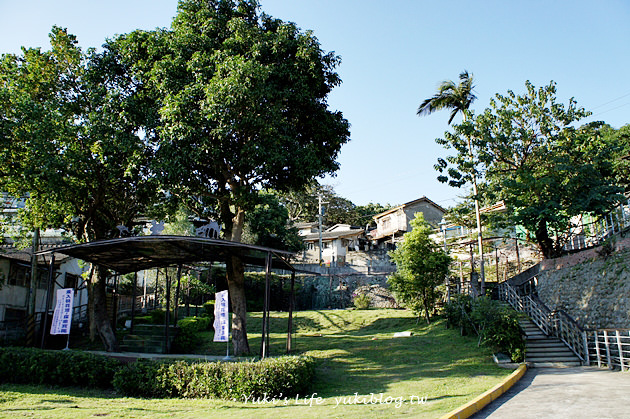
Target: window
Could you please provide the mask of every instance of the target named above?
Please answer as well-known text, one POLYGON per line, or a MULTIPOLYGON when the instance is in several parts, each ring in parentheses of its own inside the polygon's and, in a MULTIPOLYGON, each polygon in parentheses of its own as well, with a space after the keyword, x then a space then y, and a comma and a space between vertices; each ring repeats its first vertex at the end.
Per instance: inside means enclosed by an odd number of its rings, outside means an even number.
POLYGON ((76 275, 68 273, 65 274, 64 288, 72 288, 76 290, 79 283, 79 277, 76 275))

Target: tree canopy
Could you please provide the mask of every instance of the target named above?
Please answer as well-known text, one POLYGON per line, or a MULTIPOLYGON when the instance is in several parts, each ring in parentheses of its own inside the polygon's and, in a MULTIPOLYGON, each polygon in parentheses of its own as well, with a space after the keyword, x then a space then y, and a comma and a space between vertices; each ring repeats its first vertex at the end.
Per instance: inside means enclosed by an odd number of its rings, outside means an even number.
MULTIPOLYGON (((220 219, 225 239, 241 241, 246 213, 256 208, 259 190, 279 190, 298 189, 315 177, 334 172, 339 167, 336 159, 342 145, 349 140, 349 125, 340 112, 328 110, 327 95, 341 82, 335 70, 341 59, 332 53, 325 53, 311 32, 302 32, 294 23, 287 23, 260 12, 255 0, 184 0, 179 2, 178 13, 170 29, 148 32, 139 31, 119 37, 116 41, 136 71, 135 79, 151 87, 159 109, 160 137, 156 149, 156 170, 164 186, 173 196, 202 207, 220 219)), ((246 313, 242 262, 236 258, 228 262, 228 281, 234 315, 233 338, 236 354, 249 352, 245 326, 246 313)))
POLYGON ((504 95, 497 94, 483 114, 455 126, 453 133, 445 133, 445 138, 436 140, 448 149, 453 149, 456 153, 446 159, 440 159, 436 168, 443 174, 439 179, 457 187, 470 182, 475 177, 483 177, 485 183, 479 190, 491 201, 504 200, 508 208, 508 217, 513 225, 521 225, 531 232, 544 257, 549 258, 558 256, 571 231, 573 217, 584 214, 601 215, 609 211, 619 202, 621 189, 616 185, 612 164, 614 148, 598 135, 592 124, 577 129, 574 124, 590 114, 571 99, 567 106, 556 102, 556 85, 552 82, 547 86, 537 89, 527 81, 525 94, 517 95, 511 91, 504 95), (468 143, 471 139, 475 155, 471 161, 468 143))
POLYGON ((422 213, 416 213, 414 218, 410 223, 413 229, 404 235, 402 243, 398 244, 396 249, 390 252, 390 256, 395 263, 397 268, 396 272, 388 277, 388 282, 397 299, 419 316, 424 311, 426 321, 430 323, 430 313, 439 296, 436 287, 444 282, 449 272, 451 257, 436 243, 429 237, 433 232, 432 227, 426 222, 422 213))
MULTIPOLYGON (((154 127, 150 103, 113 50, 105 46, 103 52, 83 51, 78 47, 76 37, 55 26, 50 34, 51 50, 23 49, 23 55, 3 55, 0 67, 0 187, 14 196, 28 196, 25 210, 21 214, 21 222, 32 227, 64 227, 82 241, 90 241, 112 237, 118 233, 117 225, 130 226, 134 217, 147 211, 158 198, 158 186, 148 167, 153 154, 154 127)), ((91 318, 109 351, 117 346, 108 320, 105 304, 105 273, 92 280, 89 288, 91 301, 95 301, 91 318)))

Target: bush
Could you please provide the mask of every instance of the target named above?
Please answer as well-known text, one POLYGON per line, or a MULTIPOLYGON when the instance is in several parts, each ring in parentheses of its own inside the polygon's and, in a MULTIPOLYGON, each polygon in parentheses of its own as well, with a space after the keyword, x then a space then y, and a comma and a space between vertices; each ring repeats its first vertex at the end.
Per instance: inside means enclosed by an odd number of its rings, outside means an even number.
POLYGON ((448 326, 460 327, 462 335, 475 333, 478 337, 478 345, 484 344, 489 347, 495 352, 502 352, 508 354, 515 363, 524 360, 525 350, 525 341, 522 335, 518 319, 518 314, 515 310, 487 297, 481 297, 474 299, 467 295, 458 295, 445 305, 444 310, 448 326))
POLYGON ((264 397, 291 397, 307 390, 314 376, 314 360, 308 357, 286 356, 257 361, 234 363, 217 363, 180 361, 169 363, 162 363, 147 361, 141 361, 126 365, 117 372, 114 381, 114 388, 125 396, 156 397, 213 398, 233 400, 245 400, 249 397, 253 398, 264 397))
POLYGON ((172 344, 172 351, 176 353, 191 353, 201 342, 200 332, 207 330, 211 324, 211 319, 208 317, 188 317, 178 321, 177 325, 179 329, 178 333, 172 344))
POLYGON ((0 382, 7 382, 25 384, 45 384, 63 386, 97 387, 104 388, 111 388, 114 375, 116 371, 121 365, 119 361, 111 358, 78 351, 53 351, 30 348, 10 347, 12 348, 0 348, 0 382))
POLYGON ((358 309, 365 309, 369 308, 370 304, 370 297, 366 294, 359 294, 353 296, 353 302, 354 306, 358 309))
POLYGON ((203 315, 208 317, 212 319, 214 318, 214 310, 215 300, 209 300, 203 304, 203 308, 204 312, 203 315))
POLYGON ((472 296, 465 294, 458 294, 450 298, 452 299, 444 306, 444 311, 447 322, 447 327, 455 327, 460 329, 462 336, 475 332, 471 322, 472 300, 472 296))

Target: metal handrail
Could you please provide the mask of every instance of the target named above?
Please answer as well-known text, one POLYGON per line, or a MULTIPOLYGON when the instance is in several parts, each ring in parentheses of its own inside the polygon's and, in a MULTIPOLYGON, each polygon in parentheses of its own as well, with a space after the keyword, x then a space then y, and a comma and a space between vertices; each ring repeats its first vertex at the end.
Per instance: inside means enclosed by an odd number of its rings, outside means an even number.
POLYGON ((520 296, 513 287, 506 282, 504 282, 499 285, 499 294, 501 299, 508 302, 516 311, 525 312, 531 319, 545 334, 555 336, 565 343, 580 359, 584 363, 588 363, 589 359, 588 345, 585 332, 567 313, 562 310, 558 310, 552 311, 536 298, 530 295, 520 296))

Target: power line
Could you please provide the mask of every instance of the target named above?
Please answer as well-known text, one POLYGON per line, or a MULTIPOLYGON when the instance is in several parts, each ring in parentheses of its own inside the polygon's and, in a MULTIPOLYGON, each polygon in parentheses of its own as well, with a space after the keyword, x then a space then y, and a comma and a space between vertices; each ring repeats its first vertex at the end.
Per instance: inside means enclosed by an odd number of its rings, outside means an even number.
MULTIPOLYGON (((630 96, 630 92, 628 93, 623 95, 609 101, 599 105, 592 108, 590 109, 597 109, 602 107, 606 105, 614 102, 623 98, 630 96)), ((624 106, 626 105, 622 105, 620 106, 624 106)))

